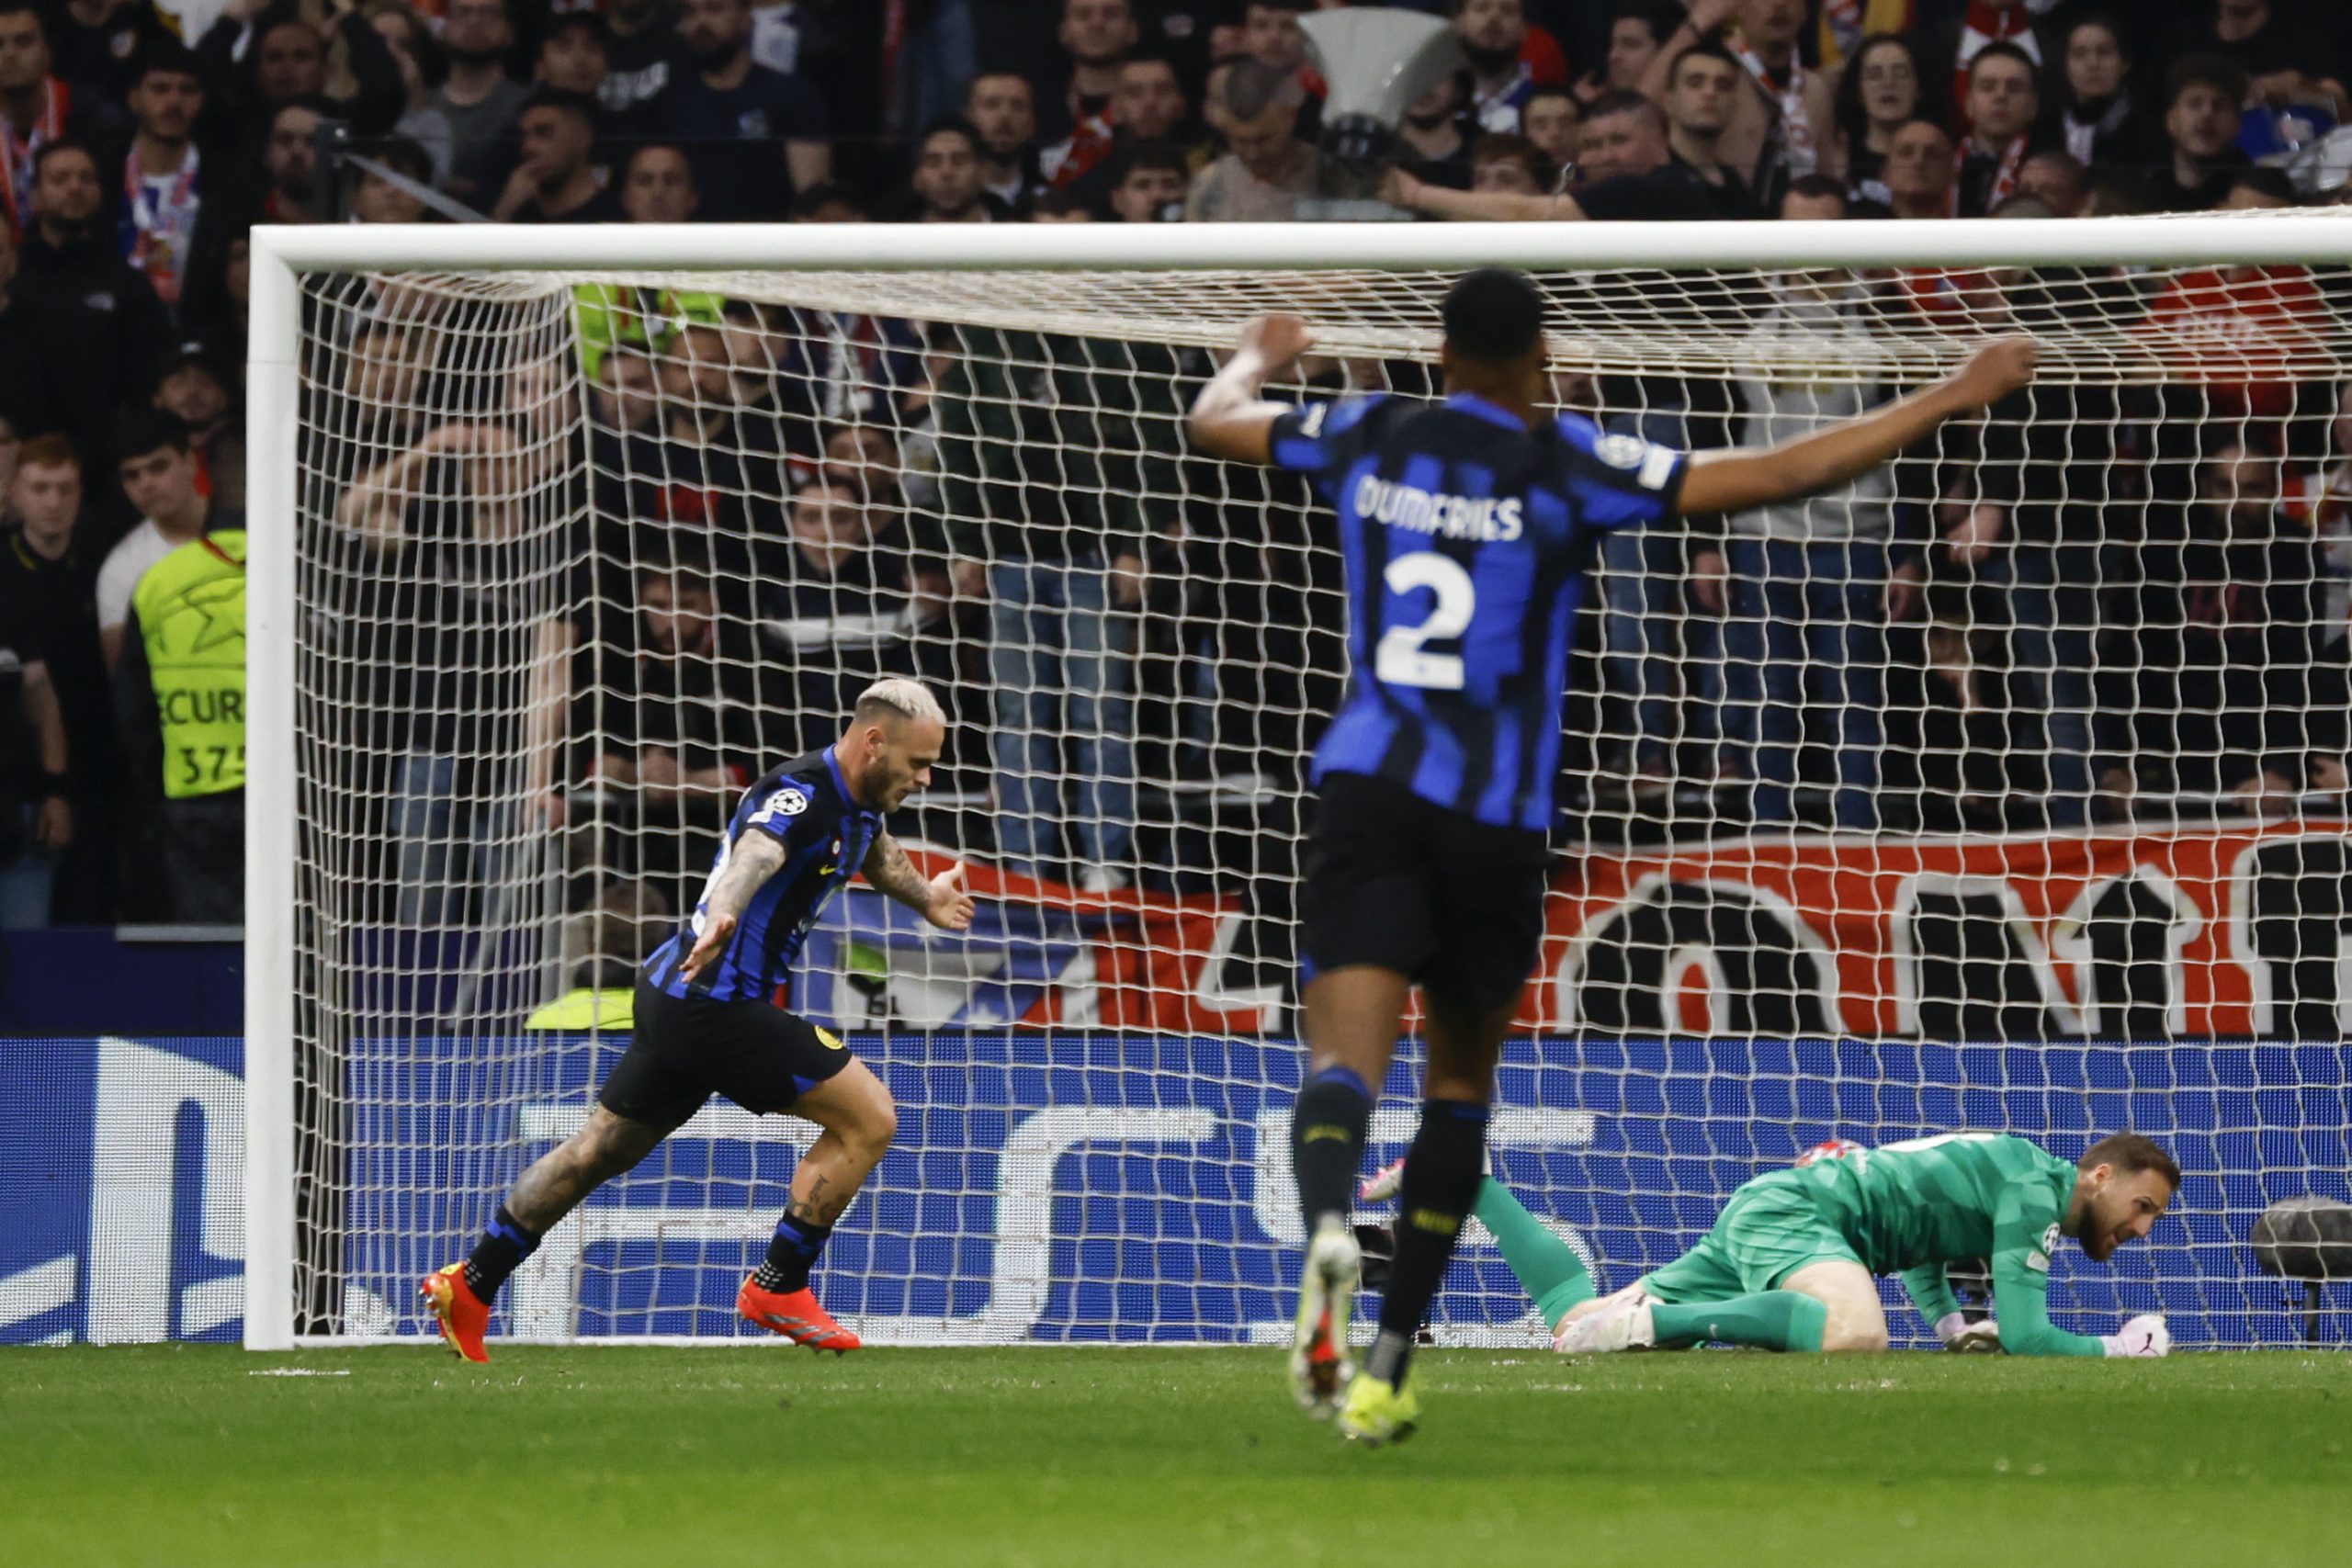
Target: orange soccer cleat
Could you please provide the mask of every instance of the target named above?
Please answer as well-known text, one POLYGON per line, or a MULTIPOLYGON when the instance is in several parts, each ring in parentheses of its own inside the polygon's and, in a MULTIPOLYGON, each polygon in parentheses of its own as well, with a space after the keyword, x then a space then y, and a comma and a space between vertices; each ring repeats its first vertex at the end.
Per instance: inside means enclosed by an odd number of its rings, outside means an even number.
POLYGON ((418 1292, 437 1320, 443 1337, 454 1352, 470 1362, 486 1363, 489 1359, 484 1344, 491 1306, 478 1298, 466 1279, 464 1263, 453 1263, 423 1279, 418 1292))
POLYGON ((806 1287, 791 1292, 771 1292, 757 1286, 756 1276, 747 1278, 738 1294, 738 1312, 745 1320, 814 1350, 831 1350, 842 1355, 863 1347, 856 1335, 840 1325, 817 1301, 811 1290, 806 1287))

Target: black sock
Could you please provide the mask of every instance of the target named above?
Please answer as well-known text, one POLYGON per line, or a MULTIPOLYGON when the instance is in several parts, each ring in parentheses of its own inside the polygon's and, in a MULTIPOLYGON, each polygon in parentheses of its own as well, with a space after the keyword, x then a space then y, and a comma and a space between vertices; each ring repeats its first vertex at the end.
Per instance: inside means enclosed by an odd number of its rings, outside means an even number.
POLYGON ((1453 1254, 1458 1235, 1476 1201, 1482 1176, 1489 1111, 1485 1104, 1433 1099, 1425 1104, 1419 1128, 1408 1154, 1399 1201, 1396 1256, 1379 1314, 1380 1332, 1365 1361, 1365 1373, 1393 1384, 1401 1382, 1417 1337, 1453 1254))
POLYGON ((488 1304, 518 1265, 537 1248, 541 1237, 523 1228, 503 1204, 465 1263, 465 1279, 476 1297, 488 1304))
POLYGON ((1301 1211, 1310 1237, 1321 1217, 1334 1213, 1344 1219, 1353 1209, 1353 1188, 1359 1174, 1374 1099, 1362 1077, 1348 1068, 1335 1066, 1317 1070, 1307 1077, 1295 1100, 1291 1134, 1294 1168, 1301 1211))
POLYGON ((820 1226, 787 1216, 779 1222, 763 1263, 754 1274, 754 1283, 762 1290, 787 1293, 807 1288, 814 1266, 832 1231, 832 1226, 820 1226))

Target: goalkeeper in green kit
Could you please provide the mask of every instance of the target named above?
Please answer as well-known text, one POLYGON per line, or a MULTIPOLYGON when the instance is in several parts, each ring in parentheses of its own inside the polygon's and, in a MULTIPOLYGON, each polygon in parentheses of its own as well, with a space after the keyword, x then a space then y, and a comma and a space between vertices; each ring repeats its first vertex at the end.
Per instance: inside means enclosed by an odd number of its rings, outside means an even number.
MULTIPOLYGON (((1474 1212, 1493 1235, 1565 1354, 1679 1348, 1714 1341, 1785 1351, 1876 1351, 1888 1348, 1889 1333, 1874 1275, 1898 1273, 1912 1303, 1949 1348, 2048 1356, 2163 1357, 2171 1346, 2163 1317, 2143 1314, 2105 1337, 2071 1334, 2052 1325, 2046 1308, 2051 1255, 2069 1236, 2096 1262, 2147 1234, 2179 1188, 2178 1166, 2153 1139, 2124 1132, 2100 1140, 2071 1165, 2016 1135, 1956 1133, 1868 1149, 1849 1144, 1823 1145, 1791 1168, 1766 1172, 1734 1191, 1710 1233, 1683 1256, 1610 1297, 1599 1298, 1584 1262, 1495 1179, 1484 1181, 1474 1212), (1969 1324, 1944 1274, 1948 1263, 1991 1259, 1996 1322, 1969 1324)), ((1375 1201, 1396 1190, 1396 1165, 1364 1182, 1361 1197, 1375 1201)))

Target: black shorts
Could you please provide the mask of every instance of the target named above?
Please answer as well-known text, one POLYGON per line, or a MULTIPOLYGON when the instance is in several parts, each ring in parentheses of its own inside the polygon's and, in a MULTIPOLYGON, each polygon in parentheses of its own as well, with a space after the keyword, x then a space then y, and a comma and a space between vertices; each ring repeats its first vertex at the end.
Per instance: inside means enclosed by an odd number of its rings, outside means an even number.
POLYGON ((1422 799, 1396 783, 1363 775, 1334 773, 1323 783, 1306 853, 1300 902, 1302 954, 1309 974, 1369 964, 1407 976, 1436 1002, 1485 1013, 1516 1001, 1540 955, 1551 857, 1543 834, 1493 826, 1422 799))
POLYGON ((853 1060, 846 1047, 828 1031, 761 1000, 678 999, 639 977, 635 993, 632 1043, 599 1089, 598 1101, 616 1115, 666 1131, 685 1122, 715 1093, 758 1115, 785 1111, 808 1091, 842 1071, 853 1060))

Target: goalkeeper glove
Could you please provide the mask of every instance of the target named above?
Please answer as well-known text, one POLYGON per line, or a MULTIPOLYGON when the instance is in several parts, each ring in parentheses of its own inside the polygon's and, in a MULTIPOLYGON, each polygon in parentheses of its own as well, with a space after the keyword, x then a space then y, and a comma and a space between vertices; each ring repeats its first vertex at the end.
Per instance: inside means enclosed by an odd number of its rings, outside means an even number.
POLYGON ((1991 1318, 1972 1322, 1959 1312, 1944 1314, 1935 1325, 1936 1333, 1948 1351, 1965 1354, 1998 1354, 2002 1349, 1996 1324, 1991 1318))
POLYGON ((2167 1355, 2171 1347, 2171 1337, 2164 1318, 2160 1314, 2143 1314, 2130 1320, 2118 1334, 2103 1337, 2100 1340, 2108 1358, 2161 1358, 2167 1355))

